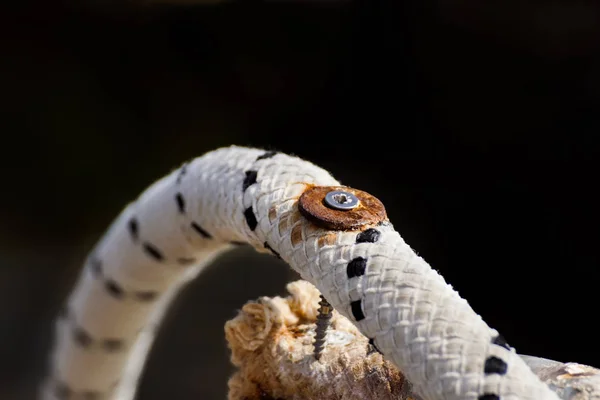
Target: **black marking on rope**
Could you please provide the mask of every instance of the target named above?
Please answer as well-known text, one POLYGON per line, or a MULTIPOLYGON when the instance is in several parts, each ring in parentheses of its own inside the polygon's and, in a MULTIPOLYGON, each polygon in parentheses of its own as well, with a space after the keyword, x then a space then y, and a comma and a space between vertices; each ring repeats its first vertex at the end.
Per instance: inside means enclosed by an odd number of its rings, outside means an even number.
POLYGON ((94 256, 92 256, 89 261, 90 267, 91 270, 94 277, 97 278, 102 277, 102 264, 101 260, 94 256))
POLYGON ((281 258, 280 254, 276 251, 266 242, 264 242, 264 247, 272 252, 274 256, 278 258, 278 259, 282 259, 281 258))
POLYGON ((360 300, 350 302, 352 313, 356 321, 359 321, 365 318, 365 316, 362 310, 362 301, 360 300))
POLYGON ((203 237, 209 239, 213 238, 211 237, 213 236, 204 229, 197 223, 196 222, 192 222, 191 225, 192 228, 199 234, 203 237))
POLYGON ((500 400, 500 398, 498 395, 490 393, 486 393, 478 397, 478 400, 500 400))
POLYGON ((508 350, 510 350, 510 346, 509 345, 503 336, 499 334, 498 336, 493 339, 492 343, 496 345, 500 346, 508 350))
POLYGON ((347 266, 347 275, 349 279, 355 277, 361 276, 365 274, 366 267, 367 263, 367 259, 362 257, 357 257, 350 261, 347 266))
POLYGON ((253 207, 249 207, 245 210, 244 215, 247 223, 250 228, 251 231, 254 231, 256 228, 258 223, 255 215, 252 208, 253 207))
POLYGON ((244 179, 242 187, 242 191, 245 192, 249 186, 250 186, 257 182, 257 171, 255 170, 249 170, 245 172, 246 175, 244 179))
POLYGON ((502 375, 506 374, 508 366, 506 362, 499 358, 494 356, 490 356, 490 357, 486 359, 484 369, 484 374, 498 374, 502 375))
POLYGON ((67 400, 71 397, 72 391, 66 383, 60 381, 56 381, 54 384, 54 390, 53 390, 55 397, 59 400, 67 400))
POLYGON ((138 222, 135 218, 131 218, 128 223, 128 228, 131 236, 134 242, 138 240, 139 236, 139 227, 138 222))
POLYGON ((175 197, 179 213, 184 214, 185 212, 185 201, 182 194, 179 192, 178 192, 175 197))
POLYGON ((177 259, 177 263, 185 266, 194 264, 197 260, 195 258, 191 257, 181 257, 177 259))
POLYGON ((383 354, 382 353, 375 344, 374 340, 373 338, 369 338, 368 344, 369 342, 369 347, 370 347, 367 353, 367 355, 371 354, 374 351, 370 350, 372 349, 377 352, 381 354, 383 354))
POLYGON ((108 352, 116 352, 120 350, 124 347, 124 341, 119 339, 106 339, 102 341, 101 345, 104 350, 108 352))
POLYGON ((189 162, 185 162, 181 167, 179 171, 179 173, 176 179, 176 184, 180 184, 183 177, 186 174, 188 165, 189 165, 189 162))
POLYGON ((145 302, 149 302, 154 300, 158 297, 159 293, 155 291, 140 291, 134 293, 135 298, 140 301, 145 302))
POLYGON ((125 293, 122 287, 115 281, 111 279, 107 279, 104 283, 105 288, 110 295, 117 299, 121 299, 123 298, 125 293))
POLYGON ((151 257, 158 261, 162 261, 164 260, 164 256, 163 255, 156 247, 149 243, 144 241, 143 245, 144 251, 151 257))
POLYGON ((381 234, 378 230, 371 228, 368 229, 358 234, 356 238, 356 243, 376 243, 379 238, 381 234))
POLYGON ((230 241, 230 244, 238 246, 242 246, 247 245, 249 244, 247 242, 239 241, 230 241))
POLYGON ((256 161, 257 161, 270 158, 274 156, 279 152, 276 151, 268 151, 264 153, 261 156, 257 157, 256 161))
POLYGON ((92 344, 93 340, 91 337, 83 328, 79 327, 74 327, 73 332, 73 338, 77 344, 84 348, 87 348, 92 344))

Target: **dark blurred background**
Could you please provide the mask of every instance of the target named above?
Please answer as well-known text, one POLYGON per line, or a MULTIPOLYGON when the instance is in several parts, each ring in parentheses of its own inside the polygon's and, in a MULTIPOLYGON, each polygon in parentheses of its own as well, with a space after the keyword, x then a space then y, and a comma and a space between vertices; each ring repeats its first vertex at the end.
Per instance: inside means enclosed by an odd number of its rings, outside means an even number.
MULTIPOLYGON (((597 170, 600 92, 600 3, 449 0, 409 0, 390 2, 312 1, 232 2, 185 0, 84 1, 80 2, 17 2, 0 12, 1 175, 0 198, 0 399, 33 400, 51 340, 51 321, 74 281, 83 258, 123 206, 156 179, 188 159, 218 147, 233 144, 263 147, 296 154, 328 169, 345 184, 372 192, 385 203, 391 220, 406 240, 464 296, 490 325, 498 329, 519 352, 564 361, 575 361, 600 367, 598 336, 598 217, 597 170)), ((225 399, 227 377, 232 373, 222 327, 248 299, 285 293, 285 282, 296 277, 279 261, 241 249, 223 258, 190 286, 174 304, 151 355, 137 399, 225 399)))

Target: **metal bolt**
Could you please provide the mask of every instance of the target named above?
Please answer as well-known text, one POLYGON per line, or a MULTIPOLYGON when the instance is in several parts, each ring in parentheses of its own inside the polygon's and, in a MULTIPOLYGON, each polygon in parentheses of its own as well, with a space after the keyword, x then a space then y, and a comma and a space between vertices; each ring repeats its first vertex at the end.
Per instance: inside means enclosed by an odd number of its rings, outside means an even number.
POLYGON ((341 231, 358 230, 366 226, 374 226, 388 219, 383 204, 378 199, 366 192, 343 186, 313 186, 307 188, 298 201, 298 209, 302 215, 317 226, 331 230, 341 231))
POLYGON ((359 204, 359 199, 353 194, 347 191, 339 190, 334 190, 326 194, 324 200, 326 205, 332 208, 340 210, 350 210, 356 208, 359 204))
POLYGON ((321 306, 318 310, 315 335, 314 350, 314 355, 316 360, 319 360, 325 346, 325 342, 327 330, 329 326, 332 315, 333 308, 327 300, 320 294, 320 300, 319 305, 321 306))

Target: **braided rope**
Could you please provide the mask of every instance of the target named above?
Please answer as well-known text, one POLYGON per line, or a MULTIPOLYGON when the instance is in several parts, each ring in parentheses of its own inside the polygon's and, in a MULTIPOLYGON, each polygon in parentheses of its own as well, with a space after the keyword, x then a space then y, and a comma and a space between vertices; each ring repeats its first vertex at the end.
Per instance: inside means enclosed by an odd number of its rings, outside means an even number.
POLYGON ((308 185, 335 186, 339 184, 328 172, 308 162, 284 154, 233 146, 216 150, 193 160, 154 184, 123 210, 91 253, 61 316, 57 322, 50 374, 41 391, 42 400, 83 399, 106 399, 131 400, 157 325, 170 301, 185 283, 192 279, 220 253, 241 242, 248 243, 260 252, 272 253, 285 261, 305 279, 313 283, 336 310, 351 320, 381 353, 398 366, 413 385, 414 391, 429 400, 558 400, 557 396, 535 375, 497 332, 486 324, 444 279, 409 247, 388 221, 371 227, 368 235, 355 231, 333 231, 321 228, 306 220, 298 210, 298 199, 308 185))

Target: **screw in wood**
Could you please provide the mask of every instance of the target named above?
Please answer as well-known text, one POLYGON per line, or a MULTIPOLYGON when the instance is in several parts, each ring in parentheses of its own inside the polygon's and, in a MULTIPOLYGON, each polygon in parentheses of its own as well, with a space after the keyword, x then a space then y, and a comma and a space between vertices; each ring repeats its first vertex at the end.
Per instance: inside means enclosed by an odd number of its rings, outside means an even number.
POLYGON ((325 342, 327 330, 329 328, 332 316, 333 307, 331 305, 321 294, 320 297, 321 301, 319 303, 320 307, 318 311, 316 326, 314 346, 314 355, 317 361, 319 360, 323 351, 325 347, 325 342))

